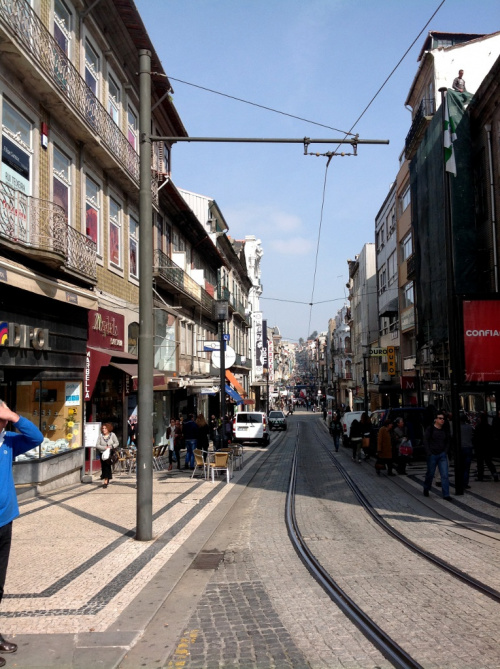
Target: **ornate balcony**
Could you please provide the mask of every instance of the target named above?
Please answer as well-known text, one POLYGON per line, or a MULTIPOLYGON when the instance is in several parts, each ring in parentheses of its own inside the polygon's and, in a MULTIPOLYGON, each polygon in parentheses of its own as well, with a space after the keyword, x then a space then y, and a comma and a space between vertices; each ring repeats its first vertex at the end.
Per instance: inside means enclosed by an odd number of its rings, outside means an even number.
POLYGON ((414 156, 424 134, 435 112, 435 100, 433 99, 422 99, 418 109, 413 118, 412 124, 405 141, 405 156, 408 161, 414 156))
MULTIPOLYGON (((133 181, 139 183, 139 156, 120 129, 97 98, 26 0, 0 0, 0 40, 2 44, 2 52, 11 52, 21 57, 15 61, 15 66, 24 72, 30 71, 33 85, 40 88, 39 92, 47 94, 45 103, 49 108, 56 109, 60 103, 59 95, 51 95, 43 77, 33 75, 33 67, 29 62, 30 57, 48 78, 53 92, 55 88, 65 99, 65 104, 86 128, 89 133, 89 138, 97 135, 108 150, 133 181)), ((58 111, 60 120, 65 117, 58 111)))
POLYGON ((414 279, 416 275, 416 257, 414 253, 408 257, 407 260, 407 279, 414 279))
POLYGON ((0 246, 27 257, 52 269, 59 270, 77 277, 92 285, 97 282, 96 265, 96 244, 77 230, 69 226, 64 210, 54 203, 25 195, 0 181, 0 246))
POLYGON ((156 279, 159 285, 172 294, 176 295, 183 304, 202 306, 200 307, 212 317, 214 298, 192 278, 168 256, 158 249, 154 253, 154 258, 153 275, 156 279))

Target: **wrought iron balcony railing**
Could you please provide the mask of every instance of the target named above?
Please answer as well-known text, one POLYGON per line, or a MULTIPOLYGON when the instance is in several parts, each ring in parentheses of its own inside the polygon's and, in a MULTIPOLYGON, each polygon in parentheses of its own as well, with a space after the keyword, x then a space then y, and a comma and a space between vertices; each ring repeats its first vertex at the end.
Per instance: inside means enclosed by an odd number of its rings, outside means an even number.
POLYGON ((230 301, 230 292, 228 288, 223 286, 219 286, 217 289, 217 299, 220 300, 226 300, 230 301))
POLYGON ((251 369, 252 365, 251 359, 247 357, 237 353, 236 358, 235 365, 247 369, 251 369))
POLYGON ((431 117, 435 114, 435 102, 434 97, 430 99, 422 99, 418 109, 413 118, 412 124, 405 140, 405 157, 409 160, 415 152, 421 137, 425 130, 431 117))
POLYGON ((59 206, 51 202, 29 196, 0 181, 0 244, 7 243, 10 249, 36 259, 40 263, 53 267, 64 269, 95 284, 97 279, 96 266, 96 243, 69 225, 64 210, 59 206))
POLYGON ((70 108, 81 119, 102 139, 105 145, 133 180, 139 183, 139 155, 92 91, 26 0, 0 0, 0 18, 3 30, 8 32, 13 43, 18 45, 21 51, 30 55, 57 88, 65 97, 70 108))
POLYGON ((154 253, 154 263, 153 272, 158 278, 162 279, 168 283, 170 288, 175 288, 178 293, 188 296, 199 304, 208 312, 212 314, 214 299, 210 294, 195 281, 180 267, 174 263, 172 259, 160 250, 158 248, 154 253))

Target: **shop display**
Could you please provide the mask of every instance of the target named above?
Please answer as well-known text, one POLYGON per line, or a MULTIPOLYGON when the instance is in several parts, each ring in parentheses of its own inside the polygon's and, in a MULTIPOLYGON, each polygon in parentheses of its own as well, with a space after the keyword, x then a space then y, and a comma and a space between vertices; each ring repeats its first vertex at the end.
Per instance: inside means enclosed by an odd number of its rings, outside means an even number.
POLYGON ((44 439, 41 445, 16 458, 16 462, 28 461, 56 455, 82 447, 82 428, 81 382, 51 381, 42 384, 38 382, 17 384, 17 412, 29 419, 38 426, 44 435, 44 439))

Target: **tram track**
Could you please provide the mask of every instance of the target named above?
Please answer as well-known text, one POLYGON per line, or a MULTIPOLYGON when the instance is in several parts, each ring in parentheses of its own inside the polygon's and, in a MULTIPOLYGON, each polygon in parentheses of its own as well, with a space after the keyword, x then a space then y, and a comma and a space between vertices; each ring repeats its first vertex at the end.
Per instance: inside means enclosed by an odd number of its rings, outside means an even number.
POLYGON ((363 611, 345 592, 316 558, 308 546, 298 526, 295 510, 295 499, 299 442, 299 424, 297 426, 295 447, 292 460, 289 485, 287 494, 285 519, 289 536, 296 551, 308 570, 334 602, 376 648, 398 669, 422 669, 422 665, 413 658, 388 634, 376 624, 374 620, 363 611))
MULTIPOLYGON (((420 546, 396 529, 380 515, 344 467, 320 438, 318 443, 342 476, 358 501, 378 526, 398 541, 420 556, 459 580, 490 598, 497 603, 500 603, 500 592, 481 581, 459 569, 454 565, 420 546)), ((470 532, 481 533, 470 527, 470 532)))

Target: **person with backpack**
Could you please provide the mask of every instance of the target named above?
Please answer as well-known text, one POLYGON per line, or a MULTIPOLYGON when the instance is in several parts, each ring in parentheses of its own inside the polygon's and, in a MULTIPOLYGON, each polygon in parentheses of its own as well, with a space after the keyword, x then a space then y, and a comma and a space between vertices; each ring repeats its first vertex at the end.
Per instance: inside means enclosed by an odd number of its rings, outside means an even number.
POLYGON ((449 489, 449 473, 448 454, 450 442, 450 437, 449 432, 445 427, 445 415, 441 410, 434 419, 434 424, 428 427, 424 434, 424 444, 427 456, 427 470, 424 482, 423 493, 425 497, 429 497, 429 491, 432 485, 436 469, 438 467, 441 477, 441 485, 443 497, 446 501, 452 501, 449 489))

